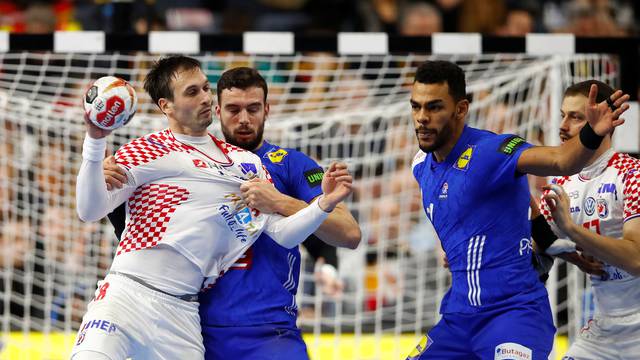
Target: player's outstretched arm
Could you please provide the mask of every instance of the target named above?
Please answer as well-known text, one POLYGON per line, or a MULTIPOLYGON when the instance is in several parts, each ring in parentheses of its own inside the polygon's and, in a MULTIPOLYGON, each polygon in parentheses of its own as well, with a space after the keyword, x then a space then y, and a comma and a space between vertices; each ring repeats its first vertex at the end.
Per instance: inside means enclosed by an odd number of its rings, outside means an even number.
POLYGON ((113 192, 109 192, 104 181, 104 175, 102 167, 102 163, 106 149, 106 137, 111 131, 102 129, 96 126, 89 120, 85 117, 85 121, 87 132, 83 146, 82 155, 83 159, 77 179, 76 186, 76 207, 79 218, 84 221, 96 221, 104 217, 118 205, 126 200, 135 189, 131 187, 126 187, 113 192))
MULTIPOLYGON (((288 217, 281 217, 275 221, 268 222, 265 232, 277 242, 283 246, 288 248, 292 248, 298 245, 317 229, 320 225, 336 207, 336 206, 352 193, 352 177, 334 169, 330 169, 325 174, 322 185, 323 193, 319 198, 303 209, 288 217)), ((253 207, 251 201, 247 201, 248 206, 253 207)))
MULTIPOLYGON (((277 213, 286 216, 292 215, 309 205, 305 202, 281 193, 270 183, 265 180, 254 179, 241 186, 243 199, 253 207, 265 213, 277 213)), ((335 208, 314 234, 327 243, 334 246, 355 249, 359 244, 361 237, 361 231, 355 219, 343 202, 337 204, 335 208)), ((333 187, 337 177, 344 177, 351 187, 352 179, 345 163, 332 163, 325 173, 327 185, 333 187)))
POLYGON ((518 172, 542 176, 570 175, 579 172, 586 164, 600 144, 604 136, 611 134, 614 128, 623 124, 624 120, 619 117, 630 107, 627 103, 629 95, 619 90, 610 96, 609 100, 598 103, 595 101, 597 94, 597 87, 594 83, 590 89, 589 98, 585 110, 585 114, 588 123, 582 129, 579 136, 573 138, 562 145, 553 147, 544 146, 534 147, 524 150, 518 160, 517 167, 518 172))
POLYGON ((570 216, 569 207, 570 202, 567 194, 559 185, 549 185, 544 188, 550 191, 544 197, 550 209, 555 222, 561 230, 571 238, 577 245, 598 259, 622 269, 634 276, 640 276, 640 218, 634 218, 626 221, 623 226, 623 237, 619 239, 601 235, 573 222, 570 216))

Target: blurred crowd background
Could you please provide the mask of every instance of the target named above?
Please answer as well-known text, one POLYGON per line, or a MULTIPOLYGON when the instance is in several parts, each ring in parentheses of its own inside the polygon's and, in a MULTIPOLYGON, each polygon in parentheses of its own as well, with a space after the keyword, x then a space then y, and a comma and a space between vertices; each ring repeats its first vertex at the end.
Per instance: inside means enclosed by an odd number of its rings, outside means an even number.
POLYGON ((152 0, 107 1, 103 0, 59 0, 55 1, 0 0, 0 30, 22 33, 48 33, 58 30, 103 30, 108 32, 143 34, 151 30, 190 30, 213 34, 240 33, 244 31, 292 31, 302 34, 330 34, 342 31, 384 32, 407 36, 423 36, 438 32, 477 32, 488 35, 521 36, 527 33, 572 33, 578 36, 633 36, 638 34, 640 19, 640 2, 631 0, 247 0, 184 0, 180 1, 152 0))

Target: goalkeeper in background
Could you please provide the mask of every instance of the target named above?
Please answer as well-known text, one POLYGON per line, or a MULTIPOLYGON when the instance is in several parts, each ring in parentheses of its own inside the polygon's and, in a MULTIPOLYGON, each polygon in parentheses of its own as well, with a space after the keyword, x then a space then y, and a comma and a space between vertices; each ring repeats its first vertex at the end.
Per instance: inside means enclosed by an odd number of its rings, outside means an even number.
MULTIPOLYGON (((308 359, 306 346, 296 325, 297 309, 295 298, 297 290, 301 261, 299 248, 287 249, 263 234, 236 263, 209 289, 200 295, 200 311, 206 359, 242 359, 267 358, 308 359)), ((254 180, 242 186, 243 196, 251 200, 255 208, 263 212, 289 215, 305 207, 322 193, 321 188, 323 169, 313 160, 301 152, 272 144, 263 139, 264 126, 269 113, 268 90, 265 80, 255 69, 240 67, 225 71, 217 83, 218 104, 215 111, 220 120, 225 141, 258 155, 269 172, 275 186, 266 181, 254 180)), ((323 242, 312 236, 303 243, 314 259, 323 256, 328 264, 320 266, 319 275, 331 292, 341 291, 334 266, 337 260, 334 246, 357 248, 361 234, 357 223, 344 204, 340 203, 315 233, 323 242)), ((118 166, 105 162, 107 181, 112 187, 120 187, 125 180, 118 166)), ((120 209, 121 215, 111 214, 110 218, 118 235, 124 226, 124 210, 120 209)))
POLYGON ((447 257, 452 275, 452 286, 442 300, 441 308, 442 318, 425 336, 410 355, 408 359, 506 359, 510 358, 547 359, 552 348, 555 330, 546 290, 531 265, 531 228, 528 216, 530 197, 526 174, 541 176, 571 174, 582 169, 607 134, 625 121, 618 118, 628 107, 625 103, 629 97, 618 90, 609 99, 617 109, 612 111, 606 102, 595 103, 595 89, 591 89, 585 115, 589 124, 583 128, 579 136, 558 147, 534 147, 516 135, 500 135, 466 126, 465 120, 469 107, 463 69, 448 61, 426 61, 417 70, 410 98, 413 120, 420 150, 414 158, 412 169, 421 189, 424 208, 437 233, 447 257))
MULTIPOLYGON (((614 152, 611 146, 611 138, 608 134, 583 169, 576 175, 554 178, 543 195, 540 210, 551 224, 553 229, 561 238, 552 244, 547 252, 556 255, 572 254, 576 257, 590 259, 586 252, 602 262, 602 273, 590 275, 596 305, 594 316, 580 332, 579 336, 569 349, 564 359, 586 360, 593 359, 637 359, 640 354, 640 161, 626 154, 614 152), (574 254, 580 247, 584 254, 574 254)), ((589 80, 572 85, 566 89, 561 109, 563 118, 560 127, 560 140, 566 142, 577 137, 587 122, 584 110, 588 100, 591 85, 598 85, 598 101, 603 101, 614 92, 608 85, 596 80, 589 80)))

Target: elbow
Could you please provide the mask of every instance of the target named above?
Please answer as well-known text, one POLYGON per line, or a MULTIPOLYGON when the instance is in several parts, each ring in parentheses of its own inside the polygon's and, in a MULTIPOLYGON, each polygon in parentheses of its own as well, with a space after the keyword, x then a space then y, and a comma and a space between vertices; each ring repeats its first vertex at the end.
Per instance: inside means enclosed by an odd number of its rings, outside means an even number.
POLYGON ((87 211, 83 211, 82 209, 78 207, 76 212, 78 216, 79 219, 83 222, 93 222, 97 221, 101 219, 101 217, 97 218, 91 214, 87 211))
POLYGON ((347 240, 348 240, 345 247, 353 250, 357 248, 359 246, 362 236, 359 226, 356 226, 353 230, 349 231, 347 235, 347 240))

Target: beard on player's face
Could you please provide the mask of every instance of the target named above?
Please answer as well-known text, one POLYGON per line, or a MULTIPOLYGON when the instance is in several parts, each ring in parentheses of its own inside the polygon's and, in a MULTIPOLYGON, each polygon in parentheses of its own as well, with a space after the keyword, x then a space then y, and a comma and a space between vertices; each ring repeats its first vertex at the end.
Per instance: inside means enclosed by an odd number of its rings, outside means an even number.
POLYGON ((253 151, 260 145, 263 139, 264 125, 264 119, 255 130, 250 127, 241 125, 234 129, 231 129, 223 125, 221 126, 222 132, 227 143, 237 146, 248 151, 253 151))
POLYGON ((455 113, 452 114, 449 119, 442 128, 438 129, 420 124, 415 130, 420 150, 426 153, 434 152, 439 149, 447 143, 453 135, 453 129, 452 129, 455 113), (421 140, 421 136, 424 136, 427 135, 434 140, 421 140))

